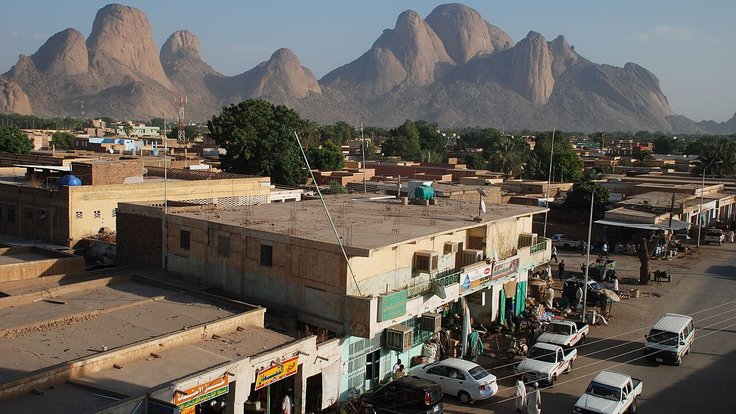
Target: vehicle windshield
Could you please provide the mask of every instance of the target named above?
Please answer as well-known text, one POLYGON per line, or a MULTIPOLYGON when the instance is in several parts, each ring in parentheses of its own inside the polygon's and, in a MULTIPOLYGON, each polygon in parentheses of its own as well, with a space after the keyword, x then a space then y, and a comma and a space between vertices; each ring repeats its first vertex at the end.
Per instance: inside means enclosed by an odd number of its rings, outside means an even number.
POLYGON ((477 366, 469 370, 469 373, 474 379, 479 380, 491 375, 487 370, 480 366, 477 366))
POLYGON ((647 341, 657 343, 663 345, 673 345, 673 346, 678 344, 678 334, 676 333, 652 329, 649 333, 647 337, 647 341))
POLYGON ((571 326, 563 324, 559 324, 553 323, 549 325, 548 325, 545 332, 550 333, 564 335, 568 335, 572 333, 572 331, 571 326))
POLYGON ((587 394, 611 400, 616 401, 621 401, 621 390, 618 388, 594 382, 592 382, 588 387, 586 391, 587 394))
POLYGON ((528 354, 529 358, 540 361, 553 363, 557 362, 556 359, 556 355, 554 350, 549 350, 536 347, 532 347, 528 354))

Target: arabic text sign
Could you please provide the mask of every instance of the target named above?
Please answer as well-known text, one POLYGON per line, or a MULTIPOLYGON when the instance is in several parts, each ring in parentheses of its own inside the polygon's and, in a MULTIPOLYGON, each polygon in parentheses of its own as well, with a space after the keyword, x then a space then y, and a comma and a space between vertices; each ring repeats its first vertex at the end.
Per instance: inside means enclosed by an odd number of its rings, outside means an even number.
POLYGON ((499 262, 494 263, 492 275, 493 280, 499 279, 516 273, 519 267, 519 259, 516 255, 509 258, 499 262))
POLYGON ((229 379, 227 373, 225 375, 207 383, 201 384, 183 391, 184 392, 175 392, 173 400, 174 404, 181 408, 187 408, 212 399, 229 392, 229 379))
POLYGON ((296 374, 298 367, 298 355, 283 362, 264 369, 257 373, 254 389, 257 390, 290 376, 296 374))
POLYGON ((491 272, 491 265, 485 264, 470 270, 466 271, 461 277, 461 285, 462 289, 466 290, 475 288, 484 284, 490 280, 491 272))

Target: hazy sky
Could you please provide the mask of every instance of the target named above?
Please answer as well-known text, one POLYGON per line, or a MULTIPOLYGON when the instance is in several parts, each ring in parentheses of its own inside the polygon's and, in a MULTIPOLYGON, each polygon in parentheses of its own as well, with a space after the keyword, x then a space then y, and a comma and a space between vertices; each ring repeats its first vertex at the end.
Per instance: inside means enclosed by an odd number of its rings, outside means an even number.
MULTIPOLYGON (((575 0, 555 1, 545 0, 465 1, 488 21, 508 33, 515 42, 536 30, 550 40, 562 33, 579 54, 592 61, 621 67, 628 62, 634 62, 653 72, 660 80, 662 89, 674 111, 695 120, 725 121, 736 113, 736 0, 710 0, 703 2, 679 0, 611 0, 605 1, 575 0)), ((320 78, 331 70, 355 59, 368 50, 384 29, 393 29, 399 12, 412 8, 425 18, 441 1, 364 0, 360 1, 335 0, 311 1, 131 0, 124 4, 142 9, 151 23, 156 43, 160 47, 171 33, 180 29, 189 29, 201 40, 203 60, 225 75, 239 74, 268 59, 275 50, 285 47, 294 51, 304 65, 320 78)), ((0 21, 0 74, 16 63, 19 54, 33 54, 50 35, 73 26, 88 37, 97 10, 108 2, 92 0, 4 1, 0 21)))

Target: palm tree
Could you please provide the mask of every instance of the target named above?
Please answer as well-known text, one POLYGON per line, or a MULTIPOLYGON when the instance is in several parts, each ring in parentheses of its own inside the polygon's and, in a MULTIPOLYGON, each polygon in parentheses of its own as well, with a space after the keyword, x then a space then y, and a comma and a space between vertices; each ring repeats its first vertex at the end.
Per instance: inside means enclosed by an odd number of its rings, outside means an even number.
POLYGON ((703 175, 703 168, 709 167, 706 173, 713 176, 734 174, 736 171, 736 142, 723 140, 717 143, 708 145, 704 147, 699 157, 700 165, 694 170, 695 175, 703 175))
POLYGON ((494 141, 490 147, 488 156, 490 163, 492 169, 501 171, 506 174, 514 175, 521 170, 521 166, 527 161, 528 145, 512 137, 506 136, 494 141))

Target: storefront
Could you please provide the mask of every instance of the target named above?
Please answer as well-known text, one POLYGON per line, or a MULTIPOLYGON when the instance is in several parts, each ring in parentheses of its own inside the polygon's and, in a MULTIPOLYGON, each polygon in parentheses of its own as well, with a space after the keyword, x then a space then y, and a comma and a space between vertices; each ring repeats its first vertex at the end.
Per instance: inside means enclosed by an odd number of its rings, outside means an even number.
POLYGON ((233 412, 230 408, 234 399, 234 381, 231 382, 229 373, 223 375, 215 379, 184 390, 175 390, 173 396, 173 403, 178 409, 181 414, 216 414, 233 412))

